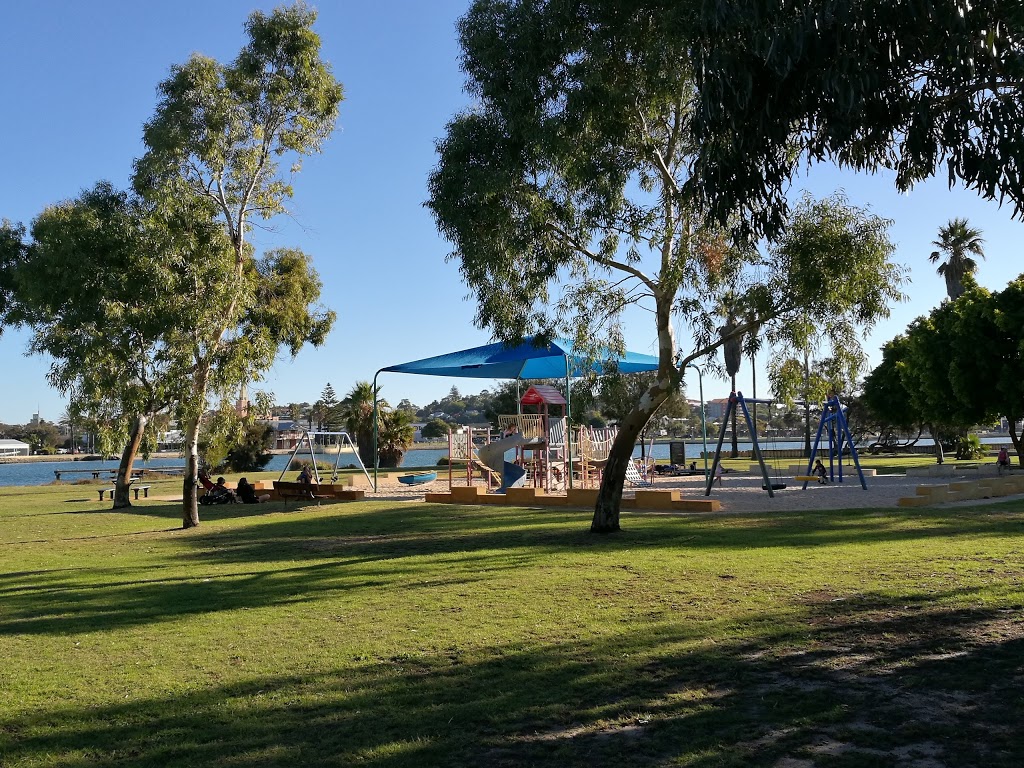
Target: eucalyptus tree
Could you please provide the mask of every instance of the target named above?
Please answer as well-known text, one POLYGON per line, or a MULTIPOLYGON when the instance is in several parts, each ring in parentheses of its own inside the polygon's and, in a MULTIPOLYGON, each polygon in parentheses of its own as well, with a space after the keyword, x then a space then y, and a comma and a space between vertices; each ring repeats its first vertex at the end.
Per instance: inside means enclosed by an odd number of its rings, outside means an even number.
POLYGON ((689 170, 699 148, 689 129, 696 98, 687 41, 658 35, 658 13, 622 13, 617 3, 554 1, 546 3, 476 1, 459 23, 464 68, 475 105, 452 120, 438 145, 439 163, 429 179, 429 205, 477 302, 476 322, 506 342, 533 333, 541 339, 568 335, 584 350, 603 343, 622 349, 622 310, 635 304, 647 308, 654 320, 659 366, 654 382, 620 423, 596 503, 592 531, 617 531, 624 478, 635 440, 652 415, 679 386, 685 366, 739 336, 758 331, 774 342, 786 338, 790 321, 818 303, 870 325, 897 296, 898 270, 887 261, 891 250, 883 222, 854 209, 839 198, 823 204, 825 233, 799 232, 811 241, 800 246, 795 238, 762 256, 749 247, 731 247, 719 230, 706 228, 686 192, 689 170), (747 269, 754 275, 739 298, 745 320, 724 336, 716 332, 713 308, 723 289, 747 269), (672 321, 687 322, 693 345, 682 353, 672 321), (867 245, 856 249, 856 235, 867 235, 867 245), (818 251, 814 243, 838 247, 818 251))
MULTIPOLYGON (((160 100, 155 114, 144 128, 145 155, 135 164, 134 189, 156 207, 216 223, 226 243, 232 269, 216 289, 219 295, 193 319, 191 352, 180 363, 191 371, 189 392, 178 405, 183 417, 187 467, 183 491, 184 526, 197 525, 198 434, 210 392, 226 393, 251 377, 253 354, 265 360, 275 335, 294 354, 305 343, 321 344, 333 321, 333 313, 310 310, 311 298, 319 296, 320 281, 307 269, 308 280, 290 282, 282 295, 263 281, 247 238, 254 217, 267 219, 283 212, 293 190, 278 166, 282 158, 291 160, 290 172, 298 171, 303 157, 320 151, 333 130, 343 90, 320 55, 320 37, 311 29, 317 15, 302 4, 277 9, 268 15, 254 11, 245 25, 249 40, 234 61, 226 65, 196 53, 184 64, 172 67, 170 76, 159 85, 160 100), (239 326, 248 314, 247 331, 260 331, 259 318, 271 325, 245 344, 239 326), (277 313, 269 311, 263 291, 270 291, 277 313)), ((276 262, 298 279, 296 257, 276 262)), ((211 252, 209 258, 221 259, 220 252, 211 252)))
POLYGON ((700 99, 693 130, 700 147, 693 187, 713 208, 716 219, 723 222, 739 211, 752 231, 769 235, 780 230, 786 219, 788 186, 803 162, 828 161, 857 170, 891 169, 901 192, 938 173, 975 190, 986 199, 1009 200, 1018 216, 1024 208, 1024 181, 1016 158, 1024 157, 1024 3, 1017 0, 893 3, 888 0, 723 0, 713 3, 674 3, 667 7, 659 0, 639 0, 634 13, 651 12, 658 46, 674 47, 680 38, 690 42, 700 99))
POLYGON ((929 259, 933 264, 945 259, 937 268, 937 273, 945 279, 949 299, 956 300, 965 292, 964 277, 973 276, 977 269, 977 263, 972 256, 984 258, 983 239, 981 230, 970 226, 966 219, 955 218, 939 229, 938 238, 931 243, 937 248, 930 254, 929 259))
MULTIPOLYGON (((76 410, 92 416, 101 427, 102 441, 110 448, 122 449, 115 487, 113 508, 130 507, 129 488, 132 465, 146 438, 149 423, 157 414, 168 411, 178 400, 179 389, 165 345, 167 330, 183 324, 189 304, 166 290, 179 282, 163 231, 153 227, 141 201, 102 182, 76 199, 50 206, 34 219, 24 256, 14 271, 19 316, 33 327, 29 350, 52 357, 48 382, 65 395, 71 395, 76 410)), ((176 245, 181 246, 187 238, 179 237, 176 245)))

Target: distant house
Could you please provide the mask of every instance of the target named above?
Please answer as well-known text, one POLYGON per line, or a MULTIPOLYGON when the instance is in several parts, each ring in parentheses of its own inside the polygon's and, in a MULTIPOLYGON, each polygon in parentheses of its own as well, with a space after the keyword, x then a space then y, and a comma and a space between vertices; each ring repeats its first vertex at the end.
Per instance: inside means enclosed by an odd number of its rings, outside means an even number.
POLYGON ((716 421, 722 419, 726 411, 729 402, 729 398, 719 398, 710 400, 705 403, 705 416, 708 421, 716 421))
POLYGON ((274 430, 274 435, 273 450, 290 450, 295 448, 301 439, 306 428, 299 423, 289 420, 271 420, 266 423, 274 430))
POLYGON ((31 446, 18 440, 8 439, 0 439, 0 457, 19 456, 29 456, 31 453, 31 446))

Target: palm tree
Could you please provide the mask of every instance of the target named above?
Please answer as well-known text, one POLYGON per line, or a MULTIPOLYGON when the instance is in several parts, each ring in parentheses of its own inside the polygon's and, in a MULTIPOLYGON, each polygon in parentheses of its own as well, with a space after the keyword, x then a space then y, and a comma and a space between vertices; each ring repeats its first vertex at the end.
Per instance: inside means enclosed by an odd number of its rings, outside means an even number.
POLYGON ((378 444, 379 466, 384 467, 400 467, 405 452, 412 443, 415 432, 412 413, 405 410, 396 409, 381 411, 379 415, 379 425, 378 444))
MULTIPOLYGON (((346 429, 350 436, 355 440, 360 457, 365 466, 373 466, 373 412, 374 396, 379 393, 379 386, 375 394, 372 383, 366 381, 356 382, 352 389, 341 403, 342 412, 346 429)), ((382 411, 388 408, 387 402, 378 401, 378 408, 382 411)))
MULTIPOLYGON (((735 332, 739 324, 740 316, 738 295, 731 289, 720 298, 716 313, 726 321, 718 330, 720 338, 726 338, 735 332)), ((729 339, 723 346, 723 355, 727 374, 730 378, 731 391, 736 392, 736 376, 740 369, 743 355, 743 333, 729 339)), ((737 458, 738 454, 737 415, 734 408, 732 415, 732 443, 731 458, 737 458)))
POLYGON ((947 260, 938 266, 937 273, 945 279, 949 298, 956 301, 965 291, 962 279, 968 275, 973 275, 977 268, 977 263, 970 254, 984 258, 983 247, 984 242, 980 230, 969 226, 967 219, 954 218, 945 226, 939 228, 939 238, 931 243, 938 249, 931 253, 929 260, 934 264, 945 256, 947 260))

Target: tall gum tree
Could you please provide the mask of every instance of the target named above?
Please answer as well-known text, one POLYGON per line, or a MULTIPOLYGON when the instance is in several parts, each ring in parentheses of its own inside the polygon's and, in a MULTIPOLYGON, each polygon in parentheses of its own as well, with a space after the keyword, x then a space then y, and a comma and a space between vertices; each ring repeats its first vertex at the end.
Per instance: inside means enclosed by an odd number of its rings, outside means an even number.
POLYGON ((544 4, 477 0, 459 23, 464 69, 476 105, 453 119, 438 144, 439 164, 430 177, 428 203, 477 302, 476 322, 507 342, 534 333, 542 339, 557 334, 570 336, 584 349, 605 343, 621 348, 621 312, 630 305, 644 306, 653 316, 659 366, 655 379, 620 423, 600 489, 591 528, 596 532, 618 531, 621 495, 635 440, 652 415, 680 385, 685 366, 734 339, 757 331, 773 342, 786 338, 787 322, 819 304, 867 325, 887 312, 888 303, 898 298, 899 269, 890 264, 886 223, 852 208, 841 198, 805 205, 789 240, 761 255, 752 248, 728 247, 721 232, 704 227, 685 190, 696 149, 689 125, 696 99, 686 44, 661 44, 658 15, 610 3, 549 2, 544 4), (742 274, 745 287, 737 302, 743 322, 720 335, 713 310, 724 288, 742 274), (693 342, 688 352, 680 352, 674 321, 687 323, 693 342))
POLYGON ((180 321, 185 303, 167 291, 179 280, 166 253, 164 239, 147 225, 146 210, 139 200, 102 182, 75 199, 47 207, 31 224, 32 239, 14 273, 18 309, 23 320, 33 327, 29 350, 52 359, 48 377, 50 384, 73 399, 76 409, 102 424, 110 445, 123 446, 113 497, 113 508, 129 507, 131 469, 153 419, 160 413, 167 413, 177 400, 179 388, 174 378, 168 376, 169 360, 165 347, 165 330, 180 321))
MULTIPOLYGON (((187 63, 172 67, 170 77, 159 85, 161 97, 155 115, 144 127, 145 155, 137 162, 133 182, 137 191, 156 206, 173 211, 186 204, 194 214, 215 220, 224 232, 233 260, 233 273, 226 282, 231 294, 196 317, 191 342, 194 353, 180 364, 193 370, 190 393, 181 401, 187 466, 183 490, 184 526, 198 525, 198 434, 210 390, 227 390, 246 379, 244 356, 231 356, 230 349, 239 347, 238 325, 247 311, 257 309, 258 281, 242 279, 253 275, 253 257, 247 238, 254 217, 268 219, 283 212, 293 190, 278 166, 282 158, 291 159, 290 173, 298 171, 303 157, 318 152, 334 129, 343 90, 320 55, 320 37, 311 29, 317 15, 303 4, 251 14, 245 27, 250 40, 231 64, 224 65, 196 53, 187 63)), ((321 312, 317 317, 295 318, 290 330, 299 332, 292 340, 322 341, 334 316, 321 312)))

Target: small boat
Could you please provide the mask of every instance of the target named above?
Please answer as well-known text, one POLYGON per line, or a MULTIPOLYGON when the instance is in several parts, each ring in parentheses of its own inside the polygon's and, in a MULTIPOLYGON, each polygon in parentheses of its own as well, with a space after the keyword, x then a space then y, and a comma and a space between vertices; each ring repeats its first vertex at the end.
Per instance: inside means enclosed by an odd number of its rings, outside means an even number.
POLYGON ((437 477, 437 473, 432 471, 430 472, 422 472, 405 474, 398 477, 399 482, 408 485, 415 485, 427 483, 434 481, 437 477))

